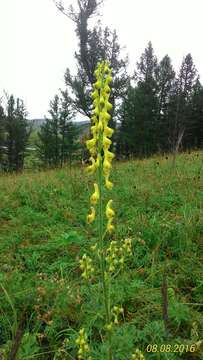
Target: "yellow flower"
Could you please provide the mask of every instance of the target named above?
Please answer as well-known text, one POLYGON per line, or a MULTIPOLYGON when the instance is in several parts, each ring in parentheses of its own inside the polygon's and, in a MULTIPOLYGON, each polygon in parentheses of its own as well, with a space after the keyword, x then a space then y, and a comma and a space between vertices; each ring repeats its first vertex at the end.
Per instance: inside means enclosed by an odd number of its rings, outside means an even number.
POLYGON ((102 82, 103 81, 99 80, 93 85, 96 89, 100 89, 102 86, 102 82))
POLYGON ((101 120, 99 120, 98 125, 98 130, 101 131, 103 130, 103 124, 101 120))
POLYGON ((107 150, 106 149, 104 153, 105 159, 109 160, 107 161, 112 161, 112 160, 115 156, 113 153, 107 150))
POLYGON ((100 112, 98 107, 97 105, 93 111, 93 114, 97 116, 98 116, 100 112))
POLYGON ((101 154, 98 154, 97 157, 95 164, 96 168, 100 168, 99 167, 101 160, 101 154))
POLYGON ((94 173, 97 167, 96 162, 95 164, 95 160, 92 156, 90 159, 90 161, 93 163, 87 167, 86 170, 86 171, 90 173, 94 173))
POLYGON ((97 124, 97 118, 94 114, 91 118, 91 120, 93 124, 97 124))
POLYGON ((104 91, 105 93, 109 93, 111 89, 110 88, 108 84, 107 83, 104 87, 104 91))
POLYGON ((88 343, 87 344, 88 339, 84 329, 82 329, 79 331, 79 335, 75 342, 79 348, 78 353, 78 359, 83 360, 81 359, 85 359, 87 355, 90 351, 88 343))
POLYGON ((92 205, 96 205, 98 201, 100 196, 99 193, 99 189, 97 184, 95 182, 94 184, 94 188, 95 190, 90 199, 90 201, 92 205))
POLYGON ((108 150, 112 142, 110 139, 108 139, 104 134, 103 136, 103 144, 104 150, 108 150))
POLYGON ((102 118, 104 122, 108 122, 111 118, 111 116, 107 111, 103 110, 101 114, 102 114, 102 118))
POLYGON ((91 139, 86 141, 86 145, 89 150, 93 148, 94 146, 95 148, 96 143, 96 139, 92 138, 94 139, 91 139))
POLYGON ((93 222, 94 221, 96 216, 96 212, 94 207, 91 207, 90 211, 91 209, 91 211, 89 215, 87 217, 87 221, 89 224, 93 222))
POLYGON ((108 324, 105 325, 107 326, 105 326, 108 331, 111 331, 113 327, 113 323, 112 322, 108 324))
POLYGON ((107 126, 105 126, 104 129, 104 133, 106 137, 112 137, 112 136, 114 132, 114 130, 107 126))
POLYGON ((107 226, 107 231, 110 235, 114 230, 115 228, 114 225, 110 222, 112 221, 108 221, 107 226))
POLYGON ((106 109, 109 111, 111 110, 113 106, 112 105, 111 103, 107 101, 105 104, 106 109))
POLYGON ((109 172, 112 166, 110 162, 111 161, 108 161, 105 157, 103 164, 103 168, 104 174, 109 174, 109 172))
POLYGON ((113 183, 109 180, 108 175, 105 179, 105 185, 108 190, 112 190, 113 186, 113 183))
POLYGON ((108 84, 108 83, 112 82, 112 78, 109 74, 106 79, 106 83, 108 84))
POLYGON ((100 103, 100 105, 104 105, 105 104, 105 100, 103 96, 101 96, 99 101, 100 103))
POLYGON ((91 93, 91 97, 94 99, 96 99, 98 96, 98 90, 95 90, 95 91, 91 93))
POLYGON ((106 215, 107 219, 112 219, 115 215, 115 213, 113 209, 111 208, 113 200, 109 200, 106 206, 106 215))
POLYGON ((92 265, 92 260, 89 256, 88 257, 85 253, 80 261, 79 260, 80 266, 81 271, 82 269, 82 274, 81 276, 85 279, 87 280, 90 279, 90 278, 94 272, 94 267, 92 265))

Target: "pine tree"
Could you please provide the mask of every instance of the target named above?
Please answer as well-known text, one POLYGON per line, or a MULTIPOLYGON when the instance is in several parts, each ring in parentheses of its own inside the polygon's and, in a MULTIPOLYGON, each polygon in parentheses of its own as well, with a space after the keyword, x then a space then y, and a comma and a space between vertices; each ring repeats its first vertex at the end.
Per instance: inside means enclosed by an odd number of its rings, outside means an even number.
POLYGON ((193 88, 197 80, 197 71, 193 62, 191 54, 188 54, 183 60, 181 66, 178 76, 176 79, 170 100, 169 111, 169 140, 172 151, 175 155, 177 153, 183 142, 183 139, 187 137, 190 133, 193 121, 190 115, 191 111, 190 110, 191 99, 193 91, 193 88))
POLYGON ((135 88, 129 85, 127 97, 125 98, 121 107, 121 125, 119 135, 117 151, 120 145, 128 152, 141 155, 148 155, 157 151, 157 145, 158 141, 157 139, 158 133, 157 119, 158 105, 157 94, 158 90, 156 77, 157 71, 157 60, 151 42, 149 42, 147 47, 141 56, 140 60, 137 64, 137 70, 134 77, 136 84, 135 88))
POLYGON ((42 125, 38 134, 39 140, 36 145, 37 149, 38 155, 44 166, 51 167, 63 166, 67 161, 71 162, 73 154, 76 149, 76 140, 78 133, 75 126, 71 121, 74 114, 69 96, 67 90, 64 91, 61 91, 61 97, 55 95, 54 99, 50 103, 50 111, 49 109, 50 119, 47 118, 44 124, 42 125))
POLYGON ((172 92, 175 76, 175 72, 173 69, 170 57, 167 54, 160 62, 158 65, 156 75, 158 93, 157 91, 158 103, 157 124, 157 134, 158 146, 159 150, 164 151, 169 151, 168 144, 168 114, 169 102, 170 96, 172 92))
POLYGON ((71 100, 68 94, 67 90, 63 91, 60 92, 62 96, 60 100, 61 104, 60 113, 60 122, 59 126, 60 130, 59 130, 61 146, 60 149, 60 158, 61 166, 69 161, 70 165, 71 164, 74 153, 78 148, 78 145, 76 140, 79 134, 76 125, 73 124, 72 119, 75 113, 73 111, 71 107, 71 100))
POLYGON ((189 148, 202 148, 203 146, 203 87, 200 82, 198 77, 193 87, 192 94, 190 102, 189 110, 190 120, 190 128, 188 131, 187 137, 184 139, 183 144, 184 148, 188 149, 189 148))
POLYGON ((8 99, 7 104, 7 108, 5 120, 5 152, 7 160, 7 169, 10 171, 19 171, 23 169, 24 165, 25 156, 27 156, 26 149, 31 131, 31 127, 26 119, 27 113, 23 101, 18 98, 15 100, 12 94, 8 99))
POLYGON ((38 141, 37 139, 35 146, 36 144, 37 154, 39 159, 42 163, 44 167, 49 167, 53 166, 53 157, 54 159, 53 149, 52 145, 54 141, 54 139, 49 119, 46 119, 44 125, 43 123, 40 127, 40 131, 38 133, 38 141))
POLYGON ((137 92, 139 100, 138 104, 139 108, 138 118, 140 123, 136 126, 140 126, 143 130, 143 153, 147 155, 151 154, 157 151, 158 134, 157 113, 158 106, 157 95, 158 89, 156 77, 158 65, 157 57, 155 56, 153 48, 150 41, 144 51, 144 52, 141 56, 140 60, 137 64, 137 68, 138 90, 137 92))
MULTIPOLYGON (((114 105, 117 99, 122 98, 126 92, 127 85, 129 84, 129 78, 126 71, 128 60, 127 58, 123 59, 121 57, 121 50, 116 32, 117 31, 111 32, 107 26, 103 31, 100 21, 96 26, 90 29, 89 21, 97 12, 100 6, 103 1, 93 0, 78 0, 78 8, 74 9, 72 5, 67 11, 62 4, 62 2, 56 1, 57 7, 66 15, 76 23, 76 32, 79 42, 79 51, 75 53, 78 68, 76 76, 71 75, 70 71, 68 68, 65 74, 65 81, 67 86, 71 88, 73 95, 72 101, 75 110, 89 117, 91 116, 91 96, 90 98, 91 87, 94 82, 94 72, 98 62, 102 60, 108 60, 113 70, 113 77, 114 81, 111 89, 113 89, 110 100, 113 106, 113 109, 116 109, 114 105)), ((116 114, 111 113, 112 117, 116 114)))

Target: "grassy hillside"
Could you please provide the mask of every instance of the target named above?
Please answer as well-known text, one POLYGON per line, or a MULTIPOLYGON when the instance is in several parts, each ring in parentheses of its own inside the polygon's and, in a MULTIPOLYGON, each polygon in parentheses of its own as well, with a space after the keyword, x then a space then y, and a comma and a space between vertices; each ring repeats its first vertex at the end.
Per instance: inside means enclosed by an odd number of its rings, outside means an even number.
MULTIPOLYGON (((203 153, 197 153, 178 155, 176 172, 171 171, 171 159, 167 157, 120 163, 114 163, 113 176, 114 187, 111 194, 116 212, 116 233, 113 237, 120 240, 130 237, 133 243, 133 257, 129 259, 124 271, 114 278, 111 296, 115 304, 121 304, 124 309, 124 315, 116 329, 112 340, 116 355, 114 360, 130 360, 130 355, 137 347, 143 352, 146 359, 203 359, 203 207, 203 189, 202 185, 203 171, 203 153), (167 274, 168 314, 168 334, 165 330, 162 311, 163 305, 163 273, 167 274), (195 345, 195 352, 190 352, 190 345, 195 345)), ((101 290, 96 276, 88 287, 82 280, 79 265, 79 259, 85 251, 89 253, 90 246, 95 242, 96 228, 86 224, 86 216, 89 209, 89 197, 92 192, 92 178, 88 178, 82 169, 75 168, 58 170, 0 177, 0 359, 8 359, 8 354, 12 348, 18 347, 18 339, 22 338, 16 359, 76 359, 75 341, 78 329, 83 326, 87 330, 93 351, 92 355, 94 360, 105 360, 105 342, 101 346, 102 330, 102 310, 99 294, 101 290)))

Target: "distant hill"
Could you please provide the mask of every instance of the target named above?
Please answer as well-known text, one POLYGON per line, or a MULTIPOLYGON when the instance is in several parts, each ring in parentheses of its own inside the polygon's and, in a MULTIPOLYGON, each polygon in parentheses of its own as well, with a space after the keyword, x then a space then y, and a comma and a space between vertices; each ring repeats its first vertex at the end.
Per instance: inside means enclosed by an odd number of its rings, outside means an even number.
MULTIPOLYGON (((88 120, 82 120, 76 121, 78 120, 73 120, 73 122, 78 128, 79 126, 80 132, 80 136, 81 136, 85 133, 89 131, 90 123, 90 121, 88 120)), ((40 118, 42 119, 32 119, 28 120, 33 124, 33 130, 39 130, 40 126, 47 120, 44 118, 40 118)))

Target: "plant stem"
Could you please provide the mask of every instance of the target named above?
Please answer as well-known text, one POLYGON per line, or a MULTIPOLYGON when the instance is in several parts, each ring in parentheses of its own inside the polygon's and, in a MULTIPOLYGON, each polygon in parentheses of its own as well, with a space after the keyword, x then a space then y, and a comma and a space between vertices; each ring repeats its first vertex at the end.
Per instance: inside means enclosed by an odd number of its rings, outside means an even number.
MULTIPOLYGON (((100 161, 98 172, 98 183, 100 195, 99 200, 99 212, 98 216, 99 222, 98 229, 99 227, 99 238, 100 258, 101 275, 103 294, 106 316, 106 324, 110 324, 111 319, 110 314, 110 299, 108 286, 106 277, 105 272, 105 257, 104 238, 105 234, 103 234, 103 205, 102 198, 103 194, 102 189, 102 164, 100 161)), ((112 356, 111 335, 111 331, 108 331, 108 340, 109 344, 108 353, 108 359, 111 360, 113 359, 112 356)))

